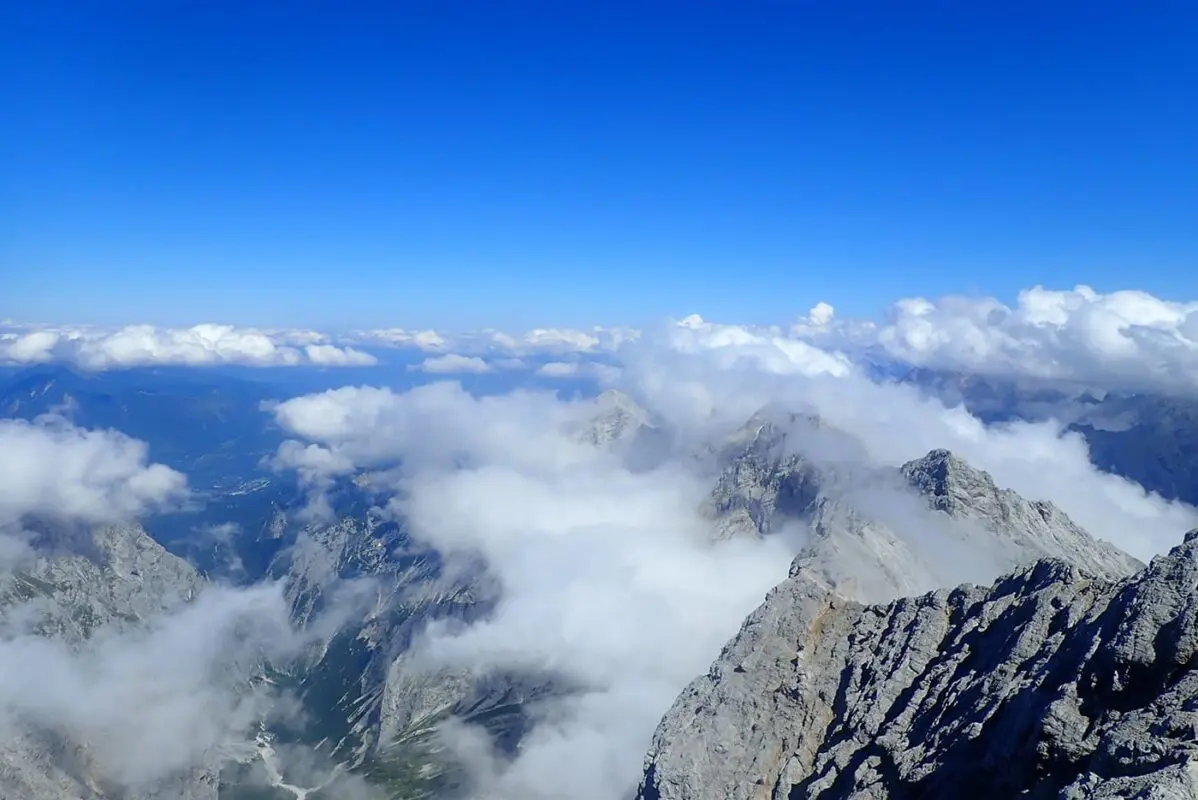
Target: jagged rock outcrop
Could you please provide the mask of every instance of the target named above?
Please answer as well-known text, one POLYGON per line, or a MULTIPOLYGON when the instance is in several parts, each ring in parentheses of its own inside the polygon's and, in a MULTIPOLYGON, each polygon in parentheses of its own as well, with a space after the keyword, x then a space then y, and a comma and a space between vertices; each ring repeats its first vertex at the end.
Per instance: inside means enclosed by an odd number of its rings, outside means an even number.
POLYGON ((803 534, 799 562, 853 598, 873 603, 949 585, 963 575, 978 582, 1038 558, 1059 557, 1101 576, 1123 577, 1143 564, 1109 544, 1095 539, 1047 500, 1028 500, 996 485, 991 476, 945 450, 936 450, 897 469, 873 466, 860 442, 814 417, 768 409, 758 413, 716 451, 716 461, 722 468, 703 512, 715 522, 718 538, 774 535, 792 526, 803 534))
POLYGON ((839 595, 826 580, 799 565, 747 620, 707 673, 684 691, 658 727, 647 757, 638 800, 786 800, 846 798, 1193 798, 1198 792, 1198 530, 1182 544, 1135 575, 1116 582, 1055 558, 1024 566, 988 587, 968 585, 877 605, 864 605, 839 595))
POLYGON ((775 534, 786 521, 805 515, 820 495, 825 472, 801 452, 793 440, 805 438, 809 440, 826 432, 817 417, 783 414, 771 409, 758 412, 743 426, 718 446, 708 449, 720 471, 713 489, 702 510, 705 515, 715 521, 718 539, 775 534))

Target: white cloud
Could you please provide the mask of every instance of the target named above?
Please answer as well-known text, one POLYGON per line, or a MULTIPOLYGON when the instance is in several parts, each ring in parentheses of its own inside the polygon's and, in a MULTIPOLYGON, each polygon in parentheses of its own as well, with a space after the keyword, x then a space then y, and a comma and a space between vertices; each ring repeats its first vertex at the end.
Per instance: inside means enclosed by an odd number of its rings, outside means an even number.
POLYGON ((578 376, 582 365, 576 362, 549 362, 540 366, 536 371, 537 374, 546 377, 562 378, 578 376))
POLYGON ((402 347, 413 347, 418 349, 435 351, 444 349, 448 344, 447 339, 435 330, 426 330, 412 331, 401 328, 388 328, 357 332, 352 335, 360 341, 373 343, 385 346, 402 347))
POLYGON ((349 338, 354 341, 382 346, 404 348, 478 356, 504 355, 509 356, 564 356, 570 354, 599 353, 613 353, 625 344, 637 340, 641 332, 631 328, 595 326, 587 329, 553 328, 538 328, 521 332, 487 329, 454 333, 431 331, 414 331, 401 328, 388 328, 354 332, 349 338))
POLYGON ((93 523, 116 522, 131 519, 154 507, 181 498, 186 492, 186 477, 164 465, 148 463, 147 445, 117 432, 84 430, 57 419, 45 417, 32 423, 18 420, 0 420, 0 529, 19 523, 26 516, 93 523))
POLYGON ((773 354, 774 334, 756 334, 744 328, 726 336, 737 343, 716 345, 710 353, 684 339, 681 349, 673 336, 629 354, 619 384, 648 399, 657 411, 681 427, 694 443, 739 423, 766 404, 809 410, 863 442, 876 462, 896 465, 936 448, 949 448, 1025 496, 1052 500, 1083 526, 1143 559, 1174 545, 1179 534, 1198 523, 1195 509, 1148 494, 1138 484, 1100 471, 1091 464, 1083 437, 1067 432, 1055 421, 987 427, 962 408, 947 409, 938 401, 921 396, 915 387, 874 383, 840 356, 814 357, 804 351, 793 368, 773 354))
POLYGON ((492 371, 492 366, 480 357, 466 356, 454 353, 425 359, 418 367, 421 371, 438 374, 467 373, 486 373, 492 371))
POLYGON ((790 554, 785 542, 735 542, 711 548, 706 524, 696 513, 706 482, 673 467, 641 475, 626 469, 616 456, 575 439, 569 431, 595 412, 591 404, 565 402, 548 392, 520 392, 498 397, 472 397, 457 384, 440 383, 397 394, 386 389, 348 388, 290 400, 274 409, 281 426, 363 467, 402 458, 407 479, 394 502, 405 514, 414 534, 449 554, 482 554, 505 589, 496 616, 459 634, 433 633, 420 654, 434 663, 557 669, 592 688, 568 703, 554 724, 541 725, 524 746, 521 757, 493 778, 496 798, 616 798, 634 777, 654 725, 681 686, 698 673, 770 586, 785 577, 790 554))
POLYGON ((54 347, 58 344, 60 337, 58 333, 53 331, 34 331, 26 334, 9 333, 0 336, 0 361, 6 360, 19 364, 40 363, 52 360, 54 347))
POLYGON ((853 370, 852 362, 842 354, 821 349, 802 340, 786 336, 776 329, 755 329, 745 326, 711 323, 694 314, 681 320, 650 339, 649 348, 665 345, 670 350, 686 354, 702 354, 713 363, 725 368, 750 364, 765 372, 779 374, 845 376, 853 370))
MULTIPOLYGON (((352 590, 334 595, 331 604, 304 630, 293 629, 281 581, 245 588, 205 585, 192 601, 128 627, 116 624, 99 627, 85 642, 73 642, 32 632, 7 631, 0 644, 0 725, 6 750, 28 751, 34 760, 47 758, 42 739, 21 739, 26 731, 52 731, 67 742, 84 746, 70 755, 84 759, 88 780, 126 790, 130 796, 178 796, 163 784, 202 765, 213 767, 234 754, 244 757, 262 719, 285 715, 293 706, 275 686, 250 684, 265 662, 283 666, 364 610, 364 594, 352 590)), ((10 629, 17 613, 6 616, 10 629)))
POLYGON ((579 405, 559 402, 553 393, 522 391, 495 397, 474 397, 455 382, 438 382, 400 393, 385 388, 348 387, 291 399, 272 408, 279 425, 297 436, 361 467, 392 463, 401 453, 407 464, 443 468, 468 458, 474 460, 520 459, 520 453, 527 448, 534 463, 564 466, 587 456, 587 449, 561 436, 560 430, 585 412, 579 405))
POLYGON ((795 326, 795 334, 812 341, 855 347, 874 347, 896 360, 915 365, 988 375, 1071 381, 1106 388, 1194 392, 1198 387, 1198 302, 1169 302, 1140 291, 1120 291, 1102 295, 1085 285, 1059 292, 1038 286, 1021 292, 1013 308, 993 298, 946 297, 933 301, 919 297, 900 300, 892 306, 887 320, 878 323, 811 318, 795 326))
POLYGON ((113 330, 89 328, 47 328, 25 331, 10 331, 0 338, 0 363, 30 364, 57 361, 72 363, 89 370, 96 370, 153 365, 199 366, 233 364, 256 366, 294 366, 308 364, 331 366, 360 366, 378 363, 374 357, 362 351, 323 343, 327 337, 314 331, 270 331, 224 325, 202 324, 187 328, 161 328, 149 325, 131 325, 113 330))
POLYGON ((296 652, 285 601, 277 584, 239 590, 211 587, 176 613, 151 620, 141 629, 103 628, 83 645, 33 634, 0 640, 0 724, 21 726, 30 721, 87 746, 92 777, 126 788, 146 787, 209 760, 215 748, 230 741, 232 732, 247 733, 265 709, 262 698, 246 692, 247 681, 262 655, 285 656, 296 652))
POLYGON ((332 345, 323 344, 319 345, 308 345, 303 349, 310 363, 327 366, 371 366, 378 363, 377 358, 365 352, 351 348, 340 348, 332 345))
MULTIPOLYGON (((821 301, 786 329, 717 324, 692 314, 668 327, 678 349, 704 349, 753 360, 770 371, 844 373, 850 363, 847 354, 873 352, 902 363, 986 375, 1035 378, 1133 390, 1198 391, 1198 302, 1167 301, 1137 290, 1102 294, 1082 285, 1065 292, 1036 287, 1021 292, 1012 307, 992 298, 904 298, 893 304, 884 320, 838 316, 833 306, 821 301)), ((574 363, 570 356, 616 355, 641 340, 642 331, 620 327, 538 328, 523 332, 486 330, 453 334, 429 330, 386 328, 355 332, 337 342, 317 331, 251 329, 216 324, 172 329, 135 324, 118 330, 77 327, 9 328, 0 335, 0 363, 26 364, 60 360, 95 369, 150 364, 213 364, 358 366, 376 363, 373 355, 343 345, 350 343, 415 349, 440 354, 424 363, 428 371, 472 372, 487 369, 513 369, 501 358, 548 357, 553 365, 574 363)), ((565 367, 546 365, 546 375, 564 376, 565 367)))

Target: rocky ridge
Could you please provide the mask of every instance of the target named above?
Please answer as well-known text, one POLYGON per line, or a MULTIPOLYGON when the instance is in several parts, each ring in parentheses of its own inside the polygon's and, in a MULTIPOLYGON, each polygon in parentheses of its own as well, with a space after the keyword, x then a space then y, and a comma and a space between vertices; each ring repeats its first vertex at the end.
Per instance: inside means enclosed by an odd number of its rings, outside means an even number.
POLYGON ((801 532, 802 547, 796 562, 824 577, 850 598, 877 602, 945 586, 962 573, 979 582, 1038 558, 1058 557, 1101 576, 1123 577, 1143 565, 1108 543, 1097 540, 1049 501, 1026 499, 1012 491, 998 487, 992 477, 945 450, 935 450, 896 469, 872 466, 861 443, 812 416, 762 411, 725 442, 717 460, 723 467, 703 511, 714 522, 719 537, 776 535, 790 527, 801 532))
POLYGON ((1198 530, 1136 575, 1118 581, 1098 577, 1056 558, 1028 565, 984 588, 971 585, 868 606, 840 596, 826 580, 800 567, 765 599, 705 675, 689 685, 660 724, 647 757, 638 800, 956 797, 1191 798, 1198 792, 1198 530))

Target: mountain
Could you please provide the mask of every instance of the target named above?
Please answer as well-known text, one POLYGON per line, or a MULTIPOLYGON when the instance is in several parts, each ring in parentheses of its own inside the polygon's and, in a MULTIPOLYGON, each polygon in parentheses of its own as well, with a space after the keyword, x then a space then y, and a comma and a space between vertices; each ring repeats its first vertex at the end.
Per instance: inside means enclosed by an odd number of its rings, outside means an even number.
MULTIPOLYGON (((499 754, 515 754, 534 723, 537 701, 579 691, 564 675, 534 670, 479 671, 425 664, 414 645, 430 623, 461 627, 488 618, 502 597, 501 589, 480 559, 447 559, 409 534, 405 520, 379 510, 370 474, 336 480, 326 493, 334 517, 302 522, 305 499, 293 486, 243 494, 212 492, 205 507, 236 516, 223 538, 190 541, 187 550, 212 575, 236 576, 243 586, 278 580, 290 622, 306 643, 302 651, 248 664, 243 690, 248 698, 266 686, 278 707, 257 709, 246 739, 198 760, 195 773, 132 800, 246 800, 295 796, 284 784, 313 787, 308 797, 339 796, 351 780, 398 797, 446 796, 456 791, 462 777, 434 734, 448 718, 484 731, 499 754)), ((731 435, 699 450, 686 464, 713 486, 700 512, 711 520, 714 538, 793 536, 797 553, 787 583, 812 582, 850 604, 881 602, 947 585, 965 561, 984 580, 1038 558, 1056 557, 1101 580, 1115 581, 1143 566, 1109 545, 1096 541, 1048 502, 1025 500, 947 451, 934 451, 899 468, 873 465, 861 443, 813 416, 765 408, 731 435)), ((42 554, 35 569, 0 575, 0 601, 40 609, 38 634, 83 644, 100 630, 144 627, 156 615, 188 607, 213 584, 192 566, 163 549, 140 528, 113 528, 91 537, 83 532, 46 530, 34 544, 42 554)), ((677 447, 669 426, 620 392, 602 393, 573 432, 576 441, 611 452, 633 470, 652 468, 677 447)), ((112 788, 86 788, 93 772, 63 761, 86 743, 16 737, 10 751, 0 750, 0 797, 11 778, 14 795, 48 800, 59 785, 88 798, 116 799, 112 788)))
POLYGON ((893 378, 912 384, 950 406, 963 405, 986 424, 1054 419, 1086 440, 1092 463, 1103 470, 1134 481, 1165 498, 1198 505, 1198 400, 1189 397, 1139 392, 1102 391, 1083 385, 1025 379, 1019 381, 928 369, 912 369, 893 378))
POLYGON ((945 450, 935 450, 896 469, 871 465, 860 442, 813 416, 762 410, 714 451, 723 467, 702 512, 714 521, 719 538, 772 535, 790 528, 802 531, 802 548, 795 562, 819 573, 859 600, 885 600, 950 584, 950 577, 966 573, 984 581, 1017 565, 1043 557, 1060 557, 1102 576, 1120 577, 1142 566, 1138 561, 1085 532, 1049 501, 1030 501, 997 486, 991 476, 945 450))
POLYGON ((1068 428, 1084 436, 1089 446, 1091 460, 1099 468, 1130 479, 1168 499, 1178 499, 1191 504, 1198 504, 1198 402, 1193 399, 1145 395, 1116 396, 1111 395, 1072 422, 1068 428))
POLYGON ((1120 580, 1102 579, 1060 559, 1042 560, 1019 569, 985 588, 971 585, 868 606, 839 595, 823 577, 801 567, 767 597, 703 677, 690 684, 662 720, 648 753, 637 800, 856 798, 1187 798, 1198 796, 1198 739, 1192 702, 1198 690, 1198 530, 1136 575, 1120 580))

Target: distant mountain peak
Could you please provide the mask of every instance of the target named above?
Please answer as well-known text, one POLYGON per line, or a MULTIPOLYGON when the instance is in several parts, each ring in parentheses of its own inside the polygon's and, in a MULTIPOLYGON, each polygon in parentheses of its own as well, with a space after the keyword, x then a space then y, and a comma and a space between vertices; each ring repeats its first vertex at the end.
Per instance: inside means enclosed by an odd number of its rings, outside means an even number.
POLYGON ((621 390, 608 389, 596 397, 593 402, 594 413, 575 429, 574 434, 576 439, 596 446, 605 446, 630 440, 644 431, 658 428, 657 421, 652 413, 641 406, 630 396, 621 390))
POLYGON ((900 468, 903 475, 910 485, 929 499, 933 507, 953 514, 963 506, 973 506, 972 499, 981 494, 990 495, 997 494, 999 490, 990 474, 973 466, 947 449, 934 449, 924 456, 906 463, 900 468))

